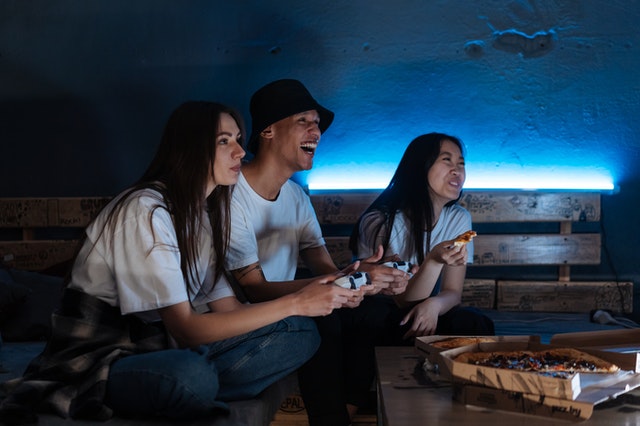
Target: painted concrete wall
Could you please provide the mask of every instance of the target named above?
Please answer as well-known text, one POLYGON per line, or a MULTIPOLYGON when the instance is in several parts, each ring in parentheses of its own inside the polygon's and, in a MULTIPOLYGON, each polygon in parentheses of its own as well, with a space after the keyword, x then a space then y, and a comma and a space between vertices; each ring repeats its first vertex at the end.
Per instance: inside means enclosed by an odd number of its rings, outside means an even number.
POLYGON ((287 76, 303 80, 320 102, 336 112, 335 122, 324 136, 312 171, 295 177, 301 184, 320 182, 345 170, 390 176, 406 145, 416 136, 433 130, 459 135, 466 144, 468 180, 492 176, 503 182, 530 175, 565 182, 604 176, 616 184, 616 193, 603 196, 604 224, 612 265, 605 258, 601 267, 587 272, 600 277, 640 281, 640 220, 636 216, 640 186, 640 72, 640 0, 598 0, 534 1, 501 0, 287 1, 52 0, 3 0, 0 4, 0 196, 113 195, 140 175, 151 157, 169 112, 186 99, 210 99, 232 104, 247 115, 249 97, 261 84, 287 76))

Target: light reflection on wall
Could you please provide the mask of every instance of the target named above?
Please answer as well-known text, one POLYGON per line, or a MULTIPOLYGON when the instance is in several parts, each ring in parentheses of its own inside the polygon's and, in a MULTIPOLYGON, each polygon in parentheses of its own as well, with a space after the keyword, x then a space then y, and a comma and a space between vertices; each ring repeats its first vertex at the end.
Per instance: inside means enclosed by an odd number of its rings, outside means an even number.
MULTIPOLYGON (((614 179, 608 171, 595 167, 543 166, 537 166, 501 165, 497 167, 491 164, 478 164, 471 166, 467 166, 467 179, 464 186, 467 189, 496 189, 559 190, 595 190, 610 191, 614 190, 614 179)), ((297 179, 311 190, 346 189, 381 189, 387 186, 395 169, 395 165, 377 164, 373 163, 363 167, 354 168, 342 165, 325 165, 321 167, 312 169, 304 179, 297 179)))

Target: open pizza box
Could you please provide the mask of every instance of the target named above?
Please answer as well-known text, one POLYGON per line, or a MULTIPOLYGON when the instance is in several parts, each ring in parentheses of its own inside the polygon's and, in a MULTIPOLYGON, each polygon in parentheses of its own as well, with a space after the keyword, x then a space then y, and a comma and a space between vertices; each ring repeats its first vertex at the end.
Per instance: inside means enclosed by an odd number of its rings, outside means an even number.
POLYGON ((624 368, 640 373, 640 329, 619 329, 617 330, 609 330, 586 332, 563 333, 552 336, 550 343, 554 345, 572 347, 589 352, 593 350, 609 352, 609 360, 624 368))
POLYGON ((446 365, 440 359, 440 354, 445 351, 452 349, 439 347, 439 343, 447 342, 453 339, 467 339, 471 341, 464 346, 472 346, 476 344, 474 340, 480 339, 492 342, 540 342, 540 336, 526 336, 522 335, 514 336, 459 336, 436 335, 417 337, 415 340, 415 346, 419 353, 425 357, 425 370, 437 371, 440 376, 445 379, 450 379, 450 374, 446 365))
MULTIPOLYGON (((575 400, 570 400, 521 392, 515 392, 481 386, 457 383, 453 384, 453 398, 457 401, 467 405, 490 409, 544 417, 555 420, 579 422, 589 419, 592 415, 596 405, 608 401, 628 392, 637 392, 640 388, 640 374, 634 374, 608 387, 586 387, 575 400)), ((616 424, 615 419, 611 418, 611 424, 616 424)))
MULTIPOLYGON (((575 400, 581 395, 589 395, 590 391, 601 390, 610 397, 615 397, 615 393, 611 394, 618 385, 625 383, 624 388, 629 390, 640 385, 640 375, 636 373, 634 360, 622 359, 615 353, 590 349, 584 351, 610 362, 616 363, 621 369, 615 373, 575 373, 563 375, 551 374, 542 374, 534 372, 495 368, 455 361, 456 356, 464 352, 478 352, 532 350, 551 350, 560 346, 543 344, 536 342, 497 342, 493 343, 481 343, 440 352, 441 359, 449 372, 454 383, 469 384, 530 395, 534 395, 567 400, 575 400), (632 385, 627 384, 631 379, 632 385), (633 385, 637 380, 637 385, 633 385)), ((591 399, 586 402, 594 403, 591 399)))

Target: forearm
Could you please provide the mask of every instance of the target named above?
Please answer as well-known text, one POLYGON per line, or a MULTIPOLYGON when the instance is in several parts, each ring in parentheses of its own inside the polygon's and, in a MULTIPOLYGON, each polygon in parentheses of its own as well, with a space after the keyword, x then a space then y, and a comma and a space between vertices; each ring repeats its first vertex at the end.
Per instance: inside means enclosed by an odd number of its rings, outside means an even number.
POLYGON ((238 304, 235 309, 219 312, 210 312, 199 314, 191 310, 185 311, 175 305, 162 310, 161 315, 169 331, 181 347, 191 347, 218 341, 240 335, 278 321, 290 316, 299 314, 295 295, 289 295, 276 300, 255 304, 238 304))
POLYGON ((405 292, 394 297, 396 301, 400 306, 405 306, 428 298, 433 290, 441 273, 443 266, 442 264, 427 258, 421 265, 417 273, 410 279, 405 292))
POLYGON ((249 301, 253 303, 269 301, 294 293, 305 287, 307 285, 314 279, 309 278, 307 279, 302 279, 287 281, 267 282, 253 283, 244 285, 243 289, 249 301))
POLYGON ((435 296, 431 297, 429 300, 437 306, 438 314, 441 315, 447 312, 452 308, 460 304, 461 300, 460 294, 458 292, 450 290, 443 290, 435 296))

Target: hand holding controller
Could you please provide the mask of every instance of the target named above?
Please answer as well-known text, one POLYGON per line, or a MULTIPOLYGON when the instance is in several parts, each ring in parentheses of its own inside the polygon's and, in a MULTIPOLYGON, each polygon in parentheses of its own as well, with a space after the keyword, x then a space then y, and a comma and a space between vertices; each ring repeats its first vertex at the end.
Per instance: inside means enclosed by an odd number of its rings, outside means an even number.
POLYGON ((412 276, 411 272, 410 272, 413 266, 413 264, 409 262, 403 261, 391 261, 383 263, 382 262, 382 266, 385 266, 401 270, 412 276))
POLYGON ((369 275, 365 272, 353 272, 355 273, 338 278, 333 283, 343 288, 355 290, 359 288, 364 285, 370 285, 371 281, 369 275))

